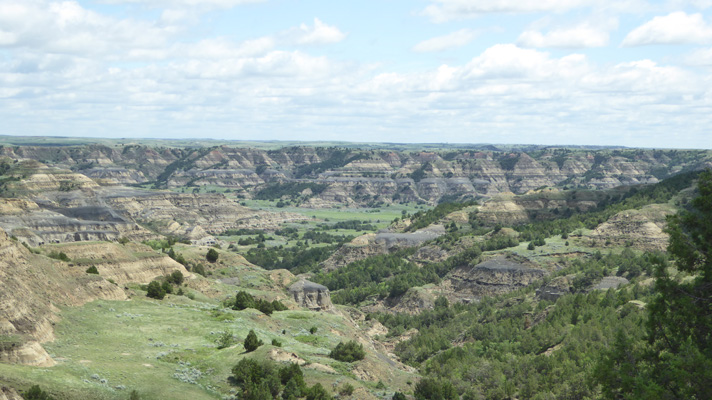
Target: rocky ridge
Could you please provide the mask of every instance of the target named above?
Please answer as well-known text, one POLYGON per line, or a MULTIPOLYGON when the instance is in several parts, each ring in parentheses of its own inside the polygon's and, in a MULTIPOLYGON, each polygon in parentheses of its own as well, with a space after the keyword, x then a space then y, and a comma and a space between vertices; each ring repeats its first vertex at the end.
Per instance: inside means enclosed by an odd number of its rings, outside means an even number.
MULTIPOLYGON (((166 187, 203 186, 223 187, 248 198, 271 183, 305 181, 328 185, 327 189, 317 196, 304 199, 302 204, 317 207, 329 207, 336 204, 357 205, 398 202, 417 202, 434 204, 446 197, 486 197, 509 192, 520 194, 542 187, 578 187, 596 189, 656 182, 662 177, 681 171, 712 165, 712 153, 703 151, 673 151, 620 149, 608 150, 581 150, 546 148, 528 152, 514 152, 486 150, 462 150, 435 152, 415 152, 307 147, 287 147, 269 151, 228 146, 205 148, 155 148, 138 145, 117 146, 88 145, 55 147, 2 147, 0 154, 14 161, 39 161, 79 173, 103 183, 126 184, 153 182, 166 187)), ((37 187, 53 184, 37 177, 33 183, 37 187)))

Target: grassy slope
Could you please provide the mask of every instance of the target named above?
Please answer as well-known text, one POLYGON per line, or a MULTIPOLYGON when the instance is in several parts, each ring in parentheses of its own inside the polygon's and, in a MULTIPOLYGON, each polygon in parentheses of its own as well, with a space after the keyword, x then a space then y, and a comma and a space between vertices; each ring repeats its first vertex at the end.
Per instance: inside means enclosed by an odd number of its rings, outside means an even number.
MULTIPOLYGON (((234 364, 244 356, 264 358, 273 347, 269 343, 275 338, 282 342, 284 351, 295 353, 309 363, 328 365, 343 377, 308 368, 304 368, 308 382, 333 383, 337 378, 342 382, 350 382, 356 386, 373 386, 356 380, 350 371, 355 365, 328 359, 328 352, 344 338, 356 337, 355 328, 340 315, 324 314, 301 310, 277 312, 270 318, 254 310, 237 311, 221 309, 213 304, 194 301, 178 296, 169 296, 163 301, 146 299, 140 291, 131 301, 96 301, 83 306, 62 310, 62 321, 56 325, 56 341, 45 344, 46 349, 58 362, 57 367, 45 368, 0 364, 0 381, 18 387, 36 384, 55 393, 60 398, 125 399, 130 390, 137 389, 144 399, 214 399, 230 393, 231 388, 227 379, 234 364), (251 328, 266 345, 246 356, 241 342, 251 328), (239 340, 231 347, 219 351, 215 344, 221 332, 230 331, 239 340), (193 367, 201 373, 194 384, 181 381, 194 372, 193 367), (316 335, 309 334, 310 327, 317 327, 316 335), (126 389, 115 389, 121 385, 126 389)), ((409 376, 398 372, 395 385, 402 386, 409 376)), ((368 360, 376 360, 376 356, 369 353, 368 360)))

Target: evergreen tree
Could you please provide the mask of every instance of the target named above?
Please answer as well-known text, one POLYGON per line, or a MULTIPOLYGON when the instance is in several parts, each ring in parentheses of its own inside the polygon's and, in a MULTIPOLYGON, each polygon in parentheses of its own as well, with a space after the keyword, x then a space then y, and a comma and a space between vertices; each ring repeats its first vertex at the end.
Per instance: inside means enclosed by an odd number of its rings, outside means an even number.
POLYGON ((649 306, 650 316, 648 324, 649 340, 653 347, 652 366, 652 380, 663 389, 664 397, 685 398, 712 398, 712 170, 700 174, 698 184, 699 195, 692 201, 693 208, 670 218, 667 231, 670 235, 668 251, 674 258, 676 270, 689 275, 694 279, 675 279, 669 275, 667 265, 661 263, 656 270, 656 290, 659 294, 649 306))
POLYGON ((256 334, 255 334, 254 330, 250 330, 247 336, 244 341, 244 346, 246 350, 246 352, 251 352, 255 350, 263 344, 263 342, 257 338, 256 334))
POLYGON ((214 249, 212 248, 208 250, 208 251, 206 254, 206 260, 212 263, 217 261, 219 257, 219 253, 214 249))
POLYGON ((330 352, 329 357, 340 361, 347 362, 352 362, 364 359, 365 356, 365 352, 362 345, 352 340, 345 343, 341 342, 330 352))
POLYGON ((243 310, 247 308, 255 308, 255 301, 253 296, 248 293, 244 291, 239 291, 236 295, 235 305, 232 307, 236 310, 243 310))
POLYGON ((166 293, 159 282, 154 280, 154 281, 150 282, 147 288, 147 297, 158 299, 160 300, 164 298, 166 293))
POLYGON ((648 306, 647 341, 632 339, 629 332, 619 330, 613 345, 603 356, 595 369, 594 376, 601 385, 605 398, 712 399, 712 199, 712 171, 706 171, 699 175, 698 188, 699 194, 692 202, 692 208, 669 218, 666 231, 670 234, 668 253, 673 257, 678 274, 672 277, 669 266, 665 260, 657 260, 655 290, 657 294, 648 306))
POLYGON ((459 396, 451 383, 447 381, 440 381, 430 378, 424 378, 416 384, 415 393, 415 398, 418 400, 455 400, 459 399, 459 396))
POLYGON ((295 379, 290 379, 287 383, 282 393, 282 400, 295 400, 302 396, 302 391, 295 379))
POLYGON ((24 393, 23 397, 27 400, 53 400, 55 399, 39 387, 39 385, 33 385, 28 391, 24 393))
POLYGON ((316 384, 307 390, 306 400, 332 400, 332 397, 320 383, 316 383, 316 384))

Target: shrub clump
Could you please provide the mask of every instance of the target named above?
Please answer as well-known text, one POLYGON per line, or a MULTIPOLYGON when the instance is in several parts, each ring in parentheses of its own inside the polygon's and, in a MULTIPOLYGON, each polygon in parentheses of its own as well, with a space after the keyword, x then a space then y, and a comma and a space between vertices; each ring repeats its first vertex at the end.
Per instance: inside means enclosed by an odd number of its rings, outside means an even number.
POLYGON ((254 331, 255 330, 250 330, 247 336, 244 341, 244 345, 246 352, 251 352, 255 350, 259 347, 264 344, 263 341, 259 340, 256 335, 254 331))
POLYGON ((214 248, 210 248, 206 254, 206 260, 212 263, 216 262, 217 261, 219 257, 219 253, 214 248))
POLYGON ((63 252, 51 251, 48 255, 48 257, 62 261, 66 262, 70 261, 69 257, 63 252))
POLYGON ((54 398, 48 393, 41 389, 39 385, 33 385, 28 391, 23 394, 23 398, 26 400, 54 400, 54 398))
POLYGON ((244 291, 239 291, 236 295, 232 309, 240 311, 249 308, 257 309, 267 315, 271 315, 275 311, 284 311, 288 309, 284 304, 277 300, 271 302, 263 299, 256 299, 251 295, 244 291))
POLYGON ((237 397, 243 399, 271 399, 294 400, 301 398, 305 398, 309 400, 330 400, 333 398, 320 383, 308 388, 304 379, 303 372, 298 364, 290 364, 282 367, 270 361, 259 361, 248 358, 242 358, 232 369, 231 382, 240 387, 241 392, 237 397))
POLYGON ((166 292, 159 281, 155 280, 150 282, 147 288, 147 297, 154 298, 160 300, 164 298, 166 294, 166 292))
POLYGON ((365 351, 362 345, 352 340, 345 343, 341 342, 330 352, 329 357, 339 361, 348 362, 352 362, 364 359, 365 357, 365 351))

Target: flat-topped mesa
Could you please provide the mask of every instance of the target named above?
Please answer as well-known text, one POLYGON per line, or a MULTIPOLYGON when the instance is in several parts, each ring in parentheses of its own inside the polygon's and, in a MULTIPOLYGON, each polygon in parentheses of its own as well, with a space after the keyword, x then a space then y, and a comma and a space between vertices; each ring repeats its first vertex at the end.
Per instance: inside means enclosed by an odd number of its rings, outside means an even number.
POLYGON ((290 286, 288 291, 294 300, 299 306, 307 308, 314 311, 329 311, 334 309, 330 297, 329 289, 322 285, 302 279, 290 286))

